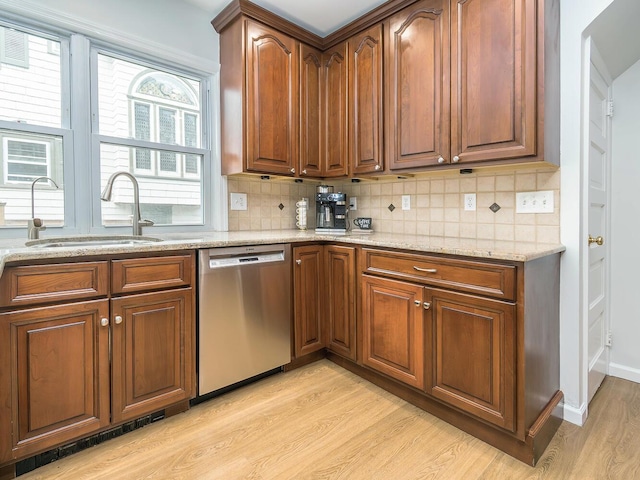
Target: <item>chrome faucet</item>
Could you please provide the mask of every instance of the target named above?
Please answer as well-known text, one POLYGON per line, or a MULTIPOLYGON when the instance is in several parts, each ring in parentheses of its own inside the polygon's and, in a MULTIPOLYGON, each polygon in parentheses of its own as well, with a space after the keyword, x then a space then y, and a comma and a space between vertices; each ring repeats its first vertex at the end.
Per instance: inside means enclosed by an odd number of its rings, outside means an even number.
POLYGON ((28 239, 39 239, 39 232, 42 230, 46 230, 46 227, 43 223, 42 219, 35 217, 34 198, 34 188, 36 183, 41 180, 46 180, 51 182, 58 189, 59 187, 55 181, 49 177, 45 176, 41 176, 36 178, 32 181, 31 188, 31 209, 32 217, 28 221, 28 226, 27 231, 28 239))
POLYGON ((121 175, 128 177, 132 181, 134 192, 134 211, 132 217, 133 236, 138 236, 142 235, 142 226, 150 226, 154 225, 154 222, 147 220, 142 220, 140 212, 139 191, 139 187, 137 179, 130 173, 124 171, 120 171, 112 174, 107 181, 107 183, 100 197, 102 201, 110 201, 111 199, 113 184, 116 178, 121 175))

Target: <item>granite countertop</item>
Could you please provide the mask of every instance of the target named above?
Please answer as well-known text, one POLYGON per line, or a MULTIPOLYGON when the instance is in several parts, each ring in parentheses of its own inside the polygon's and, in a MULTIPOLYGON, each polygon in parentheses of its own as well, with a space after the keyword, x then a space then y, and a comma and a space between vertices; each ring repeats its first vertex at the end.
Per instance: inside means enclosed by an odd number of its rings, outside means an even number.
MULTIPOLYGON (((565 247, 560 244, 540 244, 524 242, 484 240, 469 238, 436 237, 387 233, 369 233, 351 232, 346 235, 316 234, 312 231, 288 230, 270 231, 199 232, 151 235, 163 241, 129 245, 98 245, 94 243, 86 245, 49 248, 25 246, 25 239, 0 239, 0 274, 6 263, 42 259, 60 259, 94 255, 102 255, 135 252, 156 252, 257 244, 282 243, 296 243, 312 241, 332 241, 367 246, 403 249, 426 253, 436 253, 524 262, 564 251, 565 247)), ((100 238, 86 235, 73 237, 79 239, 100 238)))

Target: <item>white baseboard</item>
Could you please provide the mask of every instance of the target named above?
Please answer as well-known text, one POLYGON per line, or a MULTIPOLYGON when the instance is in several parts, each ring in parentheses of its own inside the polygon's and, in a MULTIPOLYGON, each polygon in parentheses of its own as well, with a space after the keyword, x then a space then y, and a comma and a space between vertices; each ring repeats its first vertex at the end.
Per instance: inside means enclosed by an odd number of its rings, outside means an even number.
POLYGON ((580 426, 584 425, 587 417, 587 404, 585 403, 578 408, 565 404, 564 404, 563 408, 564 420, 574 424, 580 426))
POLYGON ((609 363, 609 375, 620 378, 628 380, 636 383, 640 383, 640 369, 638 369, 619 364, 613 363, 609 363))

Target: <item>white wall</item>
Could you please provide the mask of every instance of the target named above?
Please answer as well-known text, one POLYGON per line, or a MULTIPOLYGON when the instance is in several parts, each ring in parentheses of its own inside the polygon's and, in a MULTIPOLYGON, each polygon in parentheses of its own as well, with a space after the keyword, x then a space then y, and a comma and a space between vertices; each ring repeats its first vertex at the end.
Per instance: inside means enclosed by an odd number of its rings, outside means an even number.
POLYGON ((208 73, 215 73, 219 70, 218 36, 210 23, 212 19, 209 14, 186 2, 175 0, 103 0, 99 1, 81 0, 0 0, 0 12, 16 13, 96 38, 119 44, 136 44, 136 48, 144 53, 160 56, 166 60, 208 73))
POLYGON ((640 185, 640 153, 637 142, 640 129, 640 60, 618 77, 613 83, 614 113, 612 124, 613 133, 611 178, 612 184, 610 245, 612 278, 611 283, 611 329, 613 333, 613 342, 610 357, 610 374, 638 382, 640 382, 640 349, 638 345, 640 338, 640 306, 635 297, 635 288, 638 283, 638 272, 640 265, 640 229, 638 225, 640 221, 640 197, 637 192, 640 185))

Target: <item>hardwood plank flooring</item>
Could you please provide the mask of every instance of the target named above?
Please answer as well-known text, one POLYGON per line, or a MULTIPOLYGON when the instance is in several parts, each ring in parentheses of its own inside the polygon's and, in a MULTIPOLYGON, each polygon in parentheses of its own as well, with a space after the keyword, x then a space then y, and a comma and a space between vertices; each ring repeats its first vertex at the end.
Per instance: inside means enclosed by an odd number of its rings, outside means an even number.
POLYGON ((226 479, 346 479, 350 480, 457 479, 473 480, 516 479, 640 479, 640 385, 614 378, 607 378, 590 406, 590 417, 583 428, 564 422, 537 467, 530 467, 413 406, 326 360, 322 360, 293 371, 273 376, 196 406, 187 412, 153 424, 40 468, 18 478, 23 480, 44 479, 226 479))

